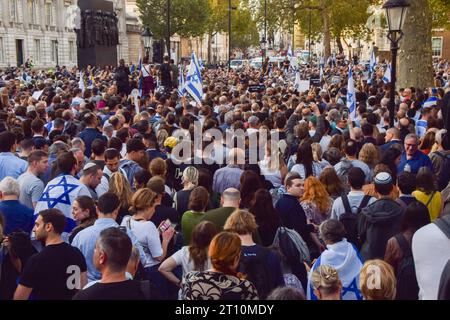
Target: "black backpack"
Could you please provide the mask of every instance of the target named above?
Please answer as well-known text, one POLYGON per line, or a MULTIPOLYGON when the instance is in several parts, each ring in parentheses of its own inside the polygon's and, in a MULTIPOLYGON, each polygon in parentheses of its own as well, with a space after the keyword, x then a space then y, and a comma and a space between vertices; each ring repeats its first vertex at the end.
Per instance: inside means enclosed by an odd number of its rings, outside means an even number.
POLYGON ((436 150, 435 154, 442 158, 443 163, 442 167, 443 169, 439 175, 437 176, 437 180, 439 188, 441 191, 446 188, 450 180, 450 154, 447 155, 442 153, 436 150))
POLYGON ((267 264, 267 257, 271 250, 266 248, 261 247, 261 251, 255 256, 245 256, 242 254, 239 266, 239 271, 246 275, 246 279, 252 283, 256 288, 258 293, 259 299, 266 299, 270 292, 274 289, 270 282, 272 278, 270 271, 267 264))
POLYGON ((358 235, 358 227, 359 221, 361 214, 361 210, 367 206, 371 198, 371 195, 365 195, 362 200, 355 215, 352 211, 352 209, 350 206, 349 200, 346 194, 341 195, 342 202, 346 213, 339 215, 339 221, 344 225, 347 235, 347 240, 352 243, 360 250, 361 246, 362 245, 358 235))
POLYGON ((411 248, 402 233, 395 235, 395 239, 396 239, 403 253, 403 258, 397 271, 397 285, 396 300, 418 300, 419 287, 417 281, 414 261, 411 248))

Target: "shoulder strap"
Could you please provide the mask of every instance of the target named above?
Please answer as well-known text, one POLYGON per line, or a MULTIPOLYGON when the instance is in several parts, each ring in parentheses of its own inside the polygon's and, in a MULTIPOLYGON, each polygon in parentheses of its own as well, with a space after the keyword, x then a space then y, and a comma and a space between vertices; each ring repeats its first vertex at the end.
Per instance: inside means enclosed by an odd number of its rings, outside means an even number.
POLYGON ((440 151, 436 151, 435 154, 443 158, 447 157, 442 153, 440 151))
POLYGON ((347 214, 348 213, 352 213, 351 206, 350 208, 349 200, 346 194, 344 192, 341 196, 342 201, 344 208, 347 214))
POLYGON ((364 196, 358 208, 358 213, 362 211, 361 210, 367 206, 369 202, 372 197, 373 196, 368 195, 364 195, 364 196))
POLYGON ((405 257, 411 255, 412 253, 410 245, 407 242, 403 234, 399 233, 400 234, 395 235, 395 239, 396 239, 400 247, 403 252, 405 257))
POLYGON ((445 235, 450 239, 450 215, 447 214, 442 217, 435 220, 434 222, 445 235))
POLYGON ((429 199, 426 204, 426 207, 428 207, 428 206, 431 202, 436 192, 437 191, 433 191, 429 199))
POLYGON ((110 177, 107 173, 106 174, 104 171, 103 175, 109 182, 110 177))
POLYGON ((131 230, 132 229, 131 226, 131 216, 129 216, 128 220, 126 222, 128 229, 131 230))

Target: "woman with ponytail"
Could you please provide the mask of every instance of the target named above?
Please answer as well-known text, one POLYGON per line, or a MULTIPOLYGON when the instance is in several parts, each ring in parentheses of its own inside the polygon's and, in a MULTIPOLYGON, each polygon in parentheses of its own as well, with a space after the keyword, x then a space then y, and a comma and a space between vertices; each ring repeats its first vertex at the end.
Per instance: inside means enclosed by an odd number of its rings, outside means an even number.
POLYGON ((182 287, 182 300, 258 300, 258 295, 256 289, 252 283, 245 279, 244 275, 236 271, 238 267, 241 254, 241 239, 237 234, 229 232, 221 232, 212 239, 208 252, 212 267, 206 271, 196 271, 190 272, 184 276, 182 287))

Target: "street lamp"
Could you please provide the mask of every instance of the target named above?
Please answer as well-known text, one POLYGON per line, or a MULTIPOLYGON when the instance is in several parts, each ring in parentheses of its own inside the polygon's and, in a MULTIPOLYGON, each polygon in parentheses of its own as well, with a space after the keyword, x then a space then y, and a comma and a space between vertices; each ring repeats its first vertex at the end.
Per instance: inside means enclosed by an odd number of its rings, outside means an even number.
POLYGON ((232 39, 231 32, 231 16, 232 10, 236 10, 238 8, 232 6, 231 0, 228 0, 228 39, 229 37, 228 44, 228 70, 230 70, 231 64, 231 56, 232 50, 231 43, 232 39))
POLYGON ((389 109, 390 123, 390 127, 394 127, 395 96, 396 82, 396 72, 397 58, 398 44, 400 40, 403 36, 403 26, 408 8, 411 5, 405 0, 389 0, 382 6, 386 11, 387 18, 389 31, 387 36, 391 43, 391 73, 390 94, 389 109))
POLYGON ((142 40, 143 38, 144 48, 146 52, 146 56, 148 56, 149 57, 149 61, 152 61, 152 59, 150 59, 150 50, 152 48, 153 42, 153 34, 149 28, 150 27, 145 27, 143 32, 141 34, 142 40))

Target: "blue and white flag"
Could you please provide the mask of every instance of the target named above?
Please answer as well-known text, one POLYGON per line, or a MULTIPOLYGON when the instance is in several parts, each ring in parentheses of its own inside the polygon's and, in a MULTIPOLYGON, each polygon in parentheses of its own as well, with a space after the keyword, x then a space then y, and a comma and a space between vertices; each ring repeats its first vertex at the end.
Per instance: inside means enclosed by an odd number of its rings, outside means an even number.
MULTIPOLYGON (((143 81, 143 75, 141 75, 138 80, 138 84, 139 96, 142 97, 143 81)), ((142 60, 141 53, 139 53, 139 57, 138 68, 138 72, 141 72, 142 70, 142 60)))
POLYGON ((292 50, 291 45, 289 45, 287 53, 288 58, 291 59, 293 57, 293 53, 292 50))
POLYGON ((344 238, 342 241, 327 246, 327 250, 325 250, 314 264, 308 277, 307 296, 307 300, 318 300, 314 293, 311 279, 313 271, 322 265, 328 265, 334 267, 338 273, 340 279, 342 283, 342 300, 362 300, 363 297, 360 291, 359 276, 363 265, 363 261, 356 248, 344 238))
POLYGON ((84 75, 82 71, 80 71, 79 76, 80 77, 78 85, 79 89, 83 90, 82 91, 82 94, 84 94, 85 88, 84 75))
POLYGON ((73 218, 72 213, 72 205, 76 198, 83 195, 91 197, 90 193, 86 186, 82 184, 74 177, 70 175, 63 175, 55 178, 48 183, 41 197, 37 203, 34 214, 37 215, 43 210, 55 208, 60 210, 67 218, 67 223, 65 232, 70 232, 76 226, 76 222, 73 218))
POLYGON ((187 92, 195 99, 197 103, 201 103, 202 95, 203 94, 202 79, 200 67, 194 51, 191 56, 191 60, 186 79, 186 83, 185 87, 187 92))
POLYGON ((356 101, 355 88, 353 74, 352 67, 350 64, 349 66, 348 84, 347 89, 347 101, 346 103, 349 110, 351 120, 355 120, 356 118, 356 101))
POLYGON ((179 67, 179 79, 178 93, 180 97, 184 96, 186 93, 185 81, 183 71, 183 65, 180 64, 179 67))
POLYGON ((391 82, 391 68, 390 64, 389 64, 386 69, 383 77, 383 81, 386 85, 387 84, 391 82))
POLYGON ((376 65, 376 61, 375 52, 376 51, 372 50, 369 66, 369 70, 370 74, 373 74, 375 71, 376 65))
POLYGON ((438 97, 432 96, 426 100, 423 104, 423 106, 424 108, 429 107, 436 106, 438 104, 438 100, 440 99, 436 98, 438 97))
POLYGON ((202 70, 206 67, 204 67, 204 62, 200 57, 199 62, 200 70, 202 70))

